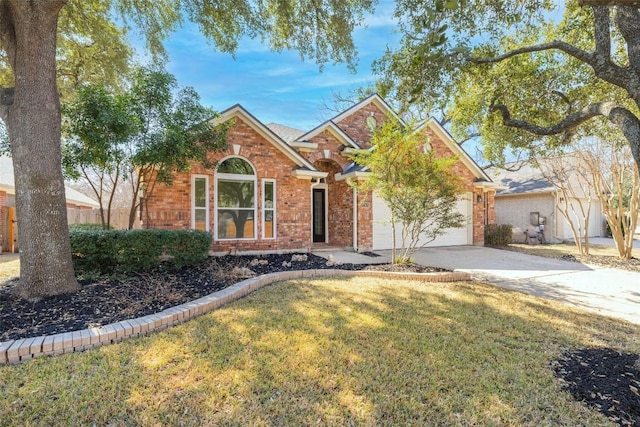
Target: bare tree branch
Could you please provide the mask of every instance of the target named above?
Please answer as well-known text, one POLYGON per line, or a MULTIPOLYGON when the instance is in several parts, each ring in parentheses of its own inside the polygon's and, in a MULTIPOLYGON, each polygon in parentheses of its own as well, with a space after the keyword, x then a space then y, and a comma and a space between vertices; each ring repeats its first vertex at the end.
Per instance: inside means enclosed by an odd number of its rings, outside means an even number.
POLYGON ((551 42, 519 48, 494 57, 486 57, 482 58, 474 57, 468 57, 467 60, 475 64, 486 64, 497 63, 516 56, 523 54, 553 50, 558 50, 567 54, 591 66, 599 77, 615 85, 625 88, 629 80, 629 72, 624 68, 618 66, 608 61, 603 64, 596 53, 590 53, 563 41, 556 40, 551 42))
POLYGON ((521 129, 540 136, 556 135, 573 129, 582 123, 596 116, 609 116, 612 110, 617 107, 621 107, 617 103, 611 102, 596 103, 588 106, 579 111, 569 115, 557 124, 548 127, 540 126, 534 124, 523 120, 513 119, 509 110, 504 104, 495 104, 495 100, 491 103, 489 111, 493 113, 497 111, 501 113, 504 125, 521 129))
POLYGON ((610 9, 602 6, 592 7, 594 15, 594 35, 596 48, 594 53, 597 61, 603 62, 603 64, 611 62, 611 46, 610 23, 610 9))
POLYGON ((462 146, 465 143, 473 139, 481 136, 482 135, 478 132, 467 134, 466 137, 459 141, 458 140, 458 145, 462 146))

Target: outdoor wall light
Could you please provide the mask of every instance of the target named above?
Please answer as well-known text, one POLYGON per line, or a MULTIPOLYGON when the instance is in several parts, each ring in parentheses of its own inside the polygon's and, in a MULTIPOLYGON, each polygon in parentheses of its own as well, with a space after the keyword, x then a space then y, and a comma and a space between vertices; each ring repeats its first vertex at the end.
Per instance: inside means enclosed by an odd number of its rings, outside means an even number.
POLYGON ((483 196, 480 194, 478 194, 477 197, 477 202, 479 203, 483 201, 483 196))

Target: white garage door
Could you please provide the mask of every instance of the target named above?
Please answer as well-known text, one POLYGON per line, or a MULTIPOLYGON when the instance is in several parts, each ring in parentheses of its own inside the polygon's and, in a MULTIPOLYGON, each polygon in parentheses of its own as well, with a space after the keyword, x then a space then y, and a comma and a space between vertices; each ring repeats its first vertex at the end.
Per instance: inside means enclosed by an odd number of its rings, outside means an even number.
MULTIPOLYGON (((453 228, 445 230, 444 234, 427 244, 428 247, 465 245, 472 244, 473 240, 472 211, 472 193, 465 193, 457 203, 457 209, 465 218, 465 225, 461 228, 453 228)), ((390 209, 384 200, 375 194, 372 201, 373 205, 373 249, 379 250, 392 248, 392 228, 389 220, 390 216, 390 209)), ((397 230, 397 244, 400 245, 401 230, 397 230)), ((422 245, 424 241, 418 244, 422 245)))

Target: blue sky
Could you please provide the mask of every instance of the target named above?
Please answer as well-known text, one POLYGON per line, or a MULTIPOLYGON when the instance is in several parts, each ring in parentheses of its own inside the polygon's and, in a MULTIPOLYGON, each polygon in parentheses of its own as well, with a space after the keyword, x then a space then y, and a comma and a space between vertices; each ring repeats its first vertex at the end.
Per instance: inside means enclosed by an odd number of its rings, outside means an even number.
POLYGON ((184 28, 170 36, 166 43, 169 59, 165 69, 176 77, 180 86, 193 86, 200 95, 203 104, 220 111, 238 103, 242 105, 264 123, 275 122, 304 130, 309 130, 336 114, 323 106, 332 102, 332 92, 346 93, 350 90, 373 83, 375 78, 371 73, 371 62, 381 57, 388 45, 395 46, 400 38, 394 31, 396 27, 392 18, 394 5, 392 1, 382 0, 376 8, 376 14, 366 17, 367 28, 358 28, 353 35, 359 54, 357 73, 351 73, 344 64, 335 65, 327 64, 321 73, 313 61, 302 62, 298 53, 294 51, 278 53, 272 52, 258 40, 242 39, 234 61, 231 55, 217 52, 198 31, 197 27, 187 24, 184 28))

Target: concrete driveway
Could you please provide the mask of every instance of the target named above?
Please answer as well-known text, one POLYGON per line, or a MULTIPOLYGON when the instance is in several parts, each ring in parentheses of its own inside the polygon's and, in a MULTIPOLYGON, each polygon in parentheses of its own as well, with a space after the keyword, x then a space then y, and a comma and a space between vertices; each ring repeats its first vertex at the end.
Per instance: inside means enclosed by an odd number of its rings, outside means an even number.
MULTIPOLYGON (((505 288, 517 290, 538 296, 567 303, 575 307, 640 324, 640 273, 629 272, 621 270, 582 265, 578 263, 539 257, 509 251, 473 246, 457 246, 455 247, 423 248, 418 251, 414 257, 415 262, 425 265, 468 272, 476 279, 486 281, 505 288)), ((390 251, 379 251, 386 257, 390 257, 390 251)))

